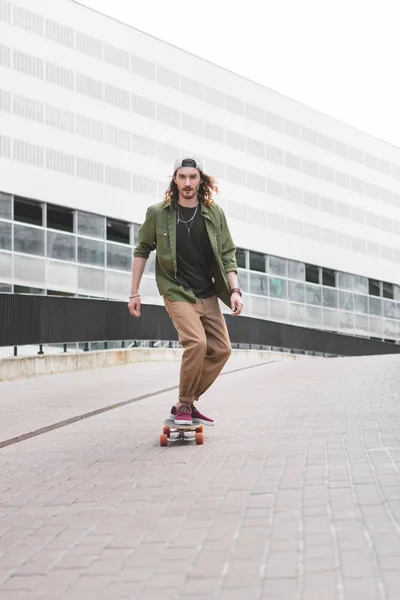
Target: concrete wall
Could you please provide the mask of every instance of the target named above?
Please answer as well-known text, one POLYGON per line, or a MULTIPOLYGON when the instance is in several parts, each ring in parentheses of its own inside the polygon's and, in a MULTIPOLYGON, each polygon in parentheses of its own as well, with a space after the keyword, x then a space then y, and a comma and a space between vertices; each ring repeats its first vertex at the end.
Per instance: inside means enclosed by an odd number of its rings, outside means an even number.
MULTIPOLYGON (((12 380, 73 371, 117 366, 146 361, 180 361, 182 353, 182 349, 156 349, 138 348, 134 349, 107 350, 88 352, 72 353, 10 358, 0 360, 0 381, 12 380)), ((228 366, 237 365, 255 364, 261 362, 273 362, 283 360, 291 360, 304 357, 303 355, 253 350, 234 350, 228 366)))

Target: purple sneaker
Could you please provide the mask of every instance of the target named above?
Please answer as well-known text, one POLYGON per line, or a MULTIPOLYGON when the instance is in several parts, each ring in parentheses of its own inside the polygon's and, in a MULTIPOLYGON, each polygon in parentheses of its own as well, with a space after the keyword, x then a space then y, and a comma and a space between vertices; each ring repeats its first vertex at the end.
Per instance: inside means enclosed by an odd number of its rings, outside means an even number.
POLYGON ((174 423, 177 425, 193 425, 192 414, 192 406, 187 404, 183 404, 177 408, 173 407, 175 410, 175 414, 173 415, 174 423))
MULTIPOLYGON (((213 426, 215 423, 212 419, 204 415, 198 411, 198 410, 193 404, 192 409, 192 418, 193 424, 202 424, 210 426, 213 426)), ((172 406, 171 411, 169 417, 169 419, 174 421, 177 412, 177 408, 174 406, 172 406)))

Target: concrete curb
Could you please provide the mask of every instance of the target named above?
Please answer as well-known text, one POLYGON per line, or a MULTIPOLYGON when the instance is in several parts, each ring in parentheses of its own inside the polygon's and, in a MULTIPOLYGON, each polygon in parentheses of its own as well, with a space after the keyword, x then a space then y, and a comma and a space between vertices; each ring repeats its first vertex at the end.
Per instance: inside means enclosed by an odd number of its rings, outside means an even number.
MULTIPOLYGON (((180 361, 183 349, 149 348, 133 348, 131 349, 113 349, 109 350, 55 354, 36 356, 8 358, 0 360, 0 382, 52 374, 125 365, 139 362, 162 361, 180 361)), ((268 362, 309 357, 288 353, 253 350, 233 350, 231 361, 239 361, 243 363, 249 363, 268 362)))

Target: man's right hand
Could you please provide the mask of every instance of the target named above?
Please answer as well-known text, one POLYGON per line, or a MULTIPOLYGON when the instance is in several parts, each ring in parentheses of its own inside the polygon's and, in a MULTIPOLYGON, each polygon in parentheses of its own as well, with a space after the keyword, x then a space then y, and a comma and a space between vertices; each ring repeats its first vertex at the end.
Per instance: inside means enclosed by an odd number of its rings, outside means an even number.
POLYGON ((141 303, 140 296, 136 296, 138 297, 131 298, 129 299, 128 308, 131 315, 135 317, 140 317, 141 311, 141 303))

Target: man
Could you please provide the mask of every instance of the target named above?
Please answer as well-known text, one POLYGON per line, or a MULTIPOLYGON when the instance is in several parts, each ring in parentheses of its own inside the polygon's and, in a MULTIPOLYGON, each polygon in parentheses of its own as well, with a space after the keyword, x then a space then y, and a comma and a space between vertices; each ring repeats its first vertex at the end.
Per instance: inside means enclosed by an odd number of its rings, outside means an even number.
POLYGON ((214 178, 204 173, 201 161, 193 157, 185 157, 175 162, 174 173, 163 202, 149 207, 145 220, 138 233, 138 242, 134 251, 131 293, 128 306, 132 316, 140 317, 140 299, 139 288, 146 262, 151 251, 156 249, 156 282, 168 313, 177 331, 183 350, 180 374, 179 401, 171 410, 170 418, 177 424, 214 424, 213 420, 199 412, 194 403, 214 382, 231 354, 231 346, 226 325, 218 303, 218 297, 230 307, 235 317, 242 312, 241 290, 238 286, 235 249, 223 211, 214 201, 213 197, 218 191, 214 178))

